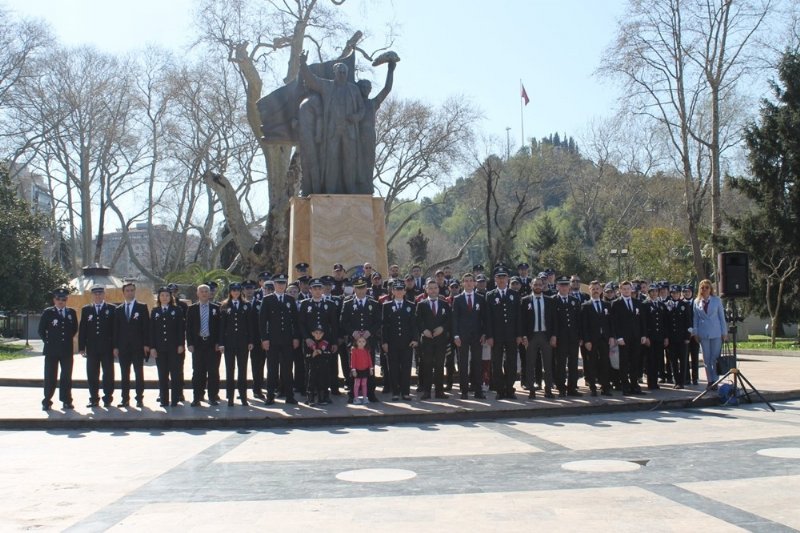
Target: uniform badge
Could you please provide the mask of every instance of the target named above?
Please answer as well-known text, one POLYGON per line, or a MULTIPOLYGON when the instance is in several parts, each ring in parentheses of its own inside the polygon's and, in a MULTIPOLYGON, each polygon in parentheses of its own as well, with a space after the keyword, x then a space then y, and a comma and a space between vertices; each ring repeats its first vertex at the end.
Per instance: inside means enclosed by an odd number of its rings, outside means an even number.
POLYGON ((576 305, 576 302, 573 300, 572 299, 571 304, 573 307, 576 305))
POLYGON ((154 315, 154 318, 157 319, 161 316, 160 315, 157 311, 154 315))
POLYGON ((637 316, 641 313, 640 312, 639 308, 636 308, 635 313, 637 316))
POLYGON ((137 312, 135 312, 132 318, 135 320, 138 319, 139 315, 139 313, 137 312))
POLYGON ((607 308, 602 309, 604 310, 604 314, 607 315, 609 314, 609 312, 607 308))
POLYGON ((310 313, 312 312, 312 307, 308 306, 310 307, 307 307, 307 312, 310 313))
POLYGON ((499 296, 498 298, 495 298, 496 305, 497 304, 501 303, 500 302, 499 296))
POLYGON ((110 315, 110 310, 107 309, 105 313, 107 317, 108 316, 110 315))
POLYGON ((232 312, 232 308, 229 307, 226 311, 228 315, 229 313, 229 316, 232 312))
POLYGON ((52 324, 53 326, 57 326, 58 324, 58 320, 57 318, 53 320, 52 324))
POLYGON ((410 307, 406 307, 406 312, 410 313, 411 312, 411 308, 410 307))
POLYGON ((372 305, 371 304, 368 306, 368 310, 371 312, 373 309, 372 305))
POLYGON ((530 303, 528 303, 527 308, 528 310, 532 310, 532 304, 530 303))

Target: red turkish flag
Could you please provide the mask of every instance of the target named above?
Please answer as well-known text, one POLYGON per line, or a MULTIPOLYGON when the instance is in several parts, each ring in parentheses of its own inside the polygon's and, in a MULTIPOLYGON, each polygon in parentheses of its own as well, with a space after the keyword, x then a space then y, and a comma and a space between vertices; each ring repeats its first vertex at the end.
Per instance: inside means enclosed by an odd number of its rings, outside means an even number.
POLYGON ((527 106, 530 100, 528 95, 524 87, 525 86, 521 84, 521 97, 524 101, 525 106, 526 104, 527 106))

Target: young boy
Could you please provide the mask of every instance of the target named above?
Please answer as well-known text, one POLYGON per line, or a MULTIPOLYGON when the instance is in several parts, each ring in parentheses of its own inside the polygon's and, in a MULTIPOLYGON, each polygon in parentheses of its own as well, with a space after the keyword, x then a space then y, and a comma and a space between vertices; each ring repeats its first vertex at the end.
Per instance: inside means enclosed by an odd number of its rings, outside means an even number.
POLYGON ((331 346, 329 342, 324 339, 325 335, 322 325, 315 325, 311 332, 313 343, 306 346, 307 394, 307 405, 328 404, 332 403, 328 393, 328 382, 331 352, 331 346))

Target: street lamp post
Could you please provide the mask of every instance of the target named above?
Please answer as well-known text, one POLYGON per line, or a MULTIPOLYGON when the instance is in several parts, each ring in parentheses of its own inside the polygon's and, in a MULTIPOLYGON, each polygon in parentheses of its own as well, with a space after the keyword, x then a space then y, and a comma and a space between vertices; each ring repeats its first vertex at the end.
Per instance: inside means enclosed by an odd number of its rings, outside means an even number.
POLYGON ((622 281, 621 270, 621 262, 622 258, 627 258, 628 254, 628 249, 622 248, 624 249, 611 249, 609 254, 611 258, 617 258, 617 281, 620 282, 622 281))

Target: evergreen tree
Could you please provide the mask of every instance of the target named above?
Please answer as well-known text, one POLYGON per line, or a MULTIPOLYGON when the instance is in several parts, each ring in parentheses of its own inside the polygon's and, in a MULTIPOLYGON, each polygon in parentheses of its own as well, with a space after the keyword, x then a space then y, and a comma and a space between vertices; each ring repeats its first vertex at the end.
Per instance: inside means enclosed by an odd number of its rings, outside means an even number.
POLYGON ((428 247, 429 239, 424 236, 421 227, 417 233, 407 241, 408 246, 409 246, 413 263, 419 264, 423 264, 426 262, 428 254, 428 247))
POLYGON ((752 177, 729 178, 731 186, 755 202, 756 206, 752 211, 731 221, 734 243, 749 252, 755 277, 753 285, 761 290, 753 292, 755 307, 772 319, 773 339, 781 323, 789 318, 796 319, 800 311, 796 298, 787 298, 789 291, 800 282, 800 233, 797 228, 800 212, 800 189, 798 182, 800 178, 800 55, 793 52, 786 52, 778 68, 779 83, 773 83, 774 103, 766 100, 762 103, 759 124, 753 124, 746 129, 745 140, 749 152, 748 157, 752 177), (785 307, 791 301, 792 308, 785 307))
POLYGON ((46 218, 32 211, 28 203, 19 198, 11 181, 7 164, 0 162, 0 241, 3 246, 3 252, 0 256, 0 277, 3 281, 3 286, 0 292, 0 309, 8 311, 26 311, 40 309, 50 301, 49 291, 67 281, 67 276, 59 267, 49 264, 42 255, 43 241, 42 233, 47 227, 46 218))

